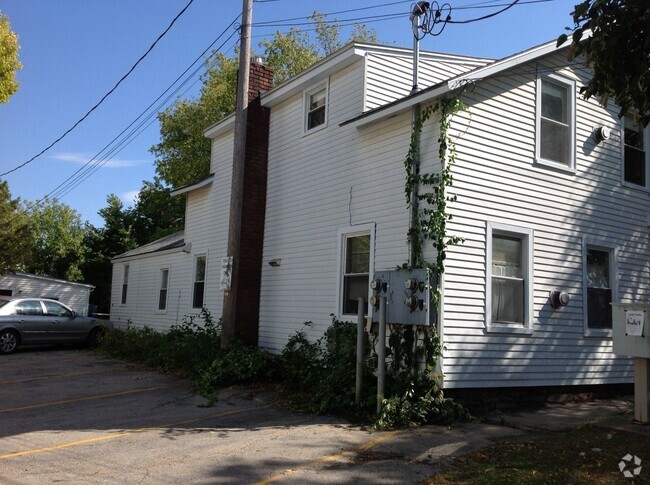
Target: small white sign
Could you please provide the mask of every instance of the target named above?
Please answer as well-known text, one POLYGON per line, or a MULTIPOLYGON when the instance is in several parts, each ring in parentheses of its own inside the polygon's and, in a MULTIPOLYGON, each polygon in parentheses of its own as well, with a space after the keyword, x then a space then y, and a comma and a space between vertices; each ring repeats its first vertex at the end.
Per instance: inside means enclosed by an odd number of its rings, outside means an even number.
POLYGON ((626 334, 629 336, 643 336, 644 324, 645 316, 645 312, 636 310, 637 311, 627 310, 626 313, 626 334))
POLYGON ((221 267, 220 290, 224 291, 228 291, 231 289, 232 267, 233 261, 233 257, 222 257, 221 267))

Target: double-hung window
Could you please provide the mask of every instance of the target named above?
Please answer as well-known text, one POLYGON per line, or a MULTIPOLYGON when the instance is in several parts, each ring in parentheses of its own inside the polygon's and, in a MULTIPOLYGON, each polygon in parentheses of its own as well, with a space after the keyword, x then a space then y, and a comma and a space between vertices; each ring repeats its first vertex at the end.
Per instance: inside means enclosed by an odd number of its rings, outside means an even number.
POLYGON ((486 327, 488 331, 499 331, 521 333, 532 333, 533 327, 532 294, 533 282, 533 234, 532 230, 503 224, 489 222, 487 226, 486 251, 487 255, 486 306, 486 327))
POLYGON ((592 245, 585 241, 583 251, 584 295, 585 300, 584 307, 585 331, 586 335, 611 335, 612 321, 612 310, 611 303, 616 301, 616 248, 600 245, 592 245))
POLYGON ((305 126, 304 131, 307 132, 321 126, 325 126, 327 121, 327 86, 322 86, 314 90, 305 93, 305 126))
POLYGON ((129 275, 129 264, 125 265, 124 266, 123 281, 122 285, 121 302, 122 305, 126 304, 127 300, 128 281, 129 275))
POLYGON ((625 182, 640 187, 648 187, 648 172, 650 164, 648 158, 648 146, 649 130, 645 129, 630 116, 625 116, 623 120, 623 178, 625 182))
POLYGON ((206 255, 202 255, 195 258, 195 265, 193 289, 192 308, 202 308, 204 303, 205 280, 206 274, 206 255))
POLYGON ((166 310, 167 304, 167 300, 169 280, 169 268, 165 268, 161 269, 160 276, 159 300, 158 303, 158 310, 162 311, 166 310))
POLYGON ((369 279, 371 271, 371 264, 373 255, 372 228, 367 231, 341 234, 341 268, 340 291, 340 315, 357 315, 359 297, 363 297, 366 301, 364 306, 366 314, 368 309, 367 303, 369 292, 369 279))
POLYGON ((575 82, 552 74, 537 78, 537 124, 536 147, 536 159, 538 163, 562 169, 575 170, 575 82))

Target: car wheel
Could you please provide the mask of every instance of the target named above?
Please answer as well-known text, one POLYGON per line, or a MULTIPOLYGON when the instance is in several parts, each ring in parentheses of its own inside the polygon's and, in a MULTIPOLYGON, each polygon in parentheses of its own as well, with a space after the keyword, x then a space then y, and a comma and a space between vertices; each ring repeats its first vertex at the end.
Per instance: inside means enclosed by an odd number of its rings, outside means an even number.
POLYGON ((105 334, 105 330, 100 327, 92 329, 88 337, 87 341, 88 347, 95 348, 100 345, 102 339, 105 334))
POLYGON ((9 354, 14 352, 18 346, 19 340, 18 334, 12 330, 4 330, 0 332, 0 354, 9 354))

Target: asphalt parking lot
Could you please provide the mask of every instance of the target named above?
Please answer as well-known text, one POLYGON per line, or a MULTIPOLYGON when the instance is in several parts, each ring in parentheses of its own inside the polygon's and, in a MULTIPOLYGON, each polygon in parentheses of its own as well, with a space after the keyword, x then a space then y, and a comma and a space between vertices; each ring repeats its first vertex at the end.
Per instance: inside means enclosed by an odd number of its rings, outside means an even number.
POLYGON ((0 381, 0 484, 78 483, 315 483, 381 483, 416 482, 432 474, 432 463, 412 463, 393 451, 382 451, 380 445, 400 439, 399 432, 376 433, 338 419, 309 416, 272 406, 272 397, 239 388, 224 390, 214 406, 206 407, 205 399, 192 394, 188 384, 176 378, 95 355, 88 350, 47 350, 24 351, 0 358, 2 377, 0 381))

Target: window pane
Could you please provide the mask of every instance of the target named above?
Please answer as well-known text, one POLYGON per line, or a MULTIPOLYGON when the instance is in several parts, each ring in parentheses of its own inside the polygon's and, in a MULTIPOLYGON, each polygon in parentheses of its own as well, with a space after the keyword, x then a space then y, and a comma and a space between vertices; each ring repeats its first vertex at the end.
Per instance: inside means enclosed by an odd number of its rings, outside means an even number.
POLYGON ((166 289, 168 286, 168 279, 169 271, 167 270, 162 270, 161 273, 161 289, 166 289))
POLYGON ((588 288, 587 301, 588 299, 588 324, 589 328, 612 328, 612 308, 610 304, 612 300, 612 293, 611 289, 595 288, 588 288))
POLYGON ((570 146, 569 139, 569 127, 548 120, 542 119, 540 125, 541 130, 540 141, 540 156, 544 159, 549 160, 568 165, 570 160, 569 153, 570 146))
POLYGON ((366 300, 365 311, 367 314, 367 303, 369 282, 369 278, 366 274, 365 276, 348 276, 344 277, 344 291, 343 314, 356 314, 358 311, 358 298, 363 296, 366 300))
POLYGON ((346 274, 353 273, 369 273, 370 245, 370 237, 368 234, 363 236, 353 237, 347 238, 346 261, 346 274))
POLYGON ((503 236, 493 236, 492 245, 492 275, 509 277, 522 278, 522 240, 519 238, 503 236))
POLYGON ((513 323, 524 324, 524 279, 510 278, 492 277, 492 322, 507 323, 513 323))
POLYGON ((567 87, 550 82, 546 80, 542 80, 542 117, 553 120, 564 124, 568 124, 568 91, 567 87))
POLYGON ((194 282, 193 303, 193 308, 200 308, 203 306, 204 288, 204 282, 194 282))
POLYGON ((34 300, 29 300, 18 303, 15 308, 16 314, 21 315, 43 315, 42 308, 39 301, 34 300))
POLYGON ((609 263, 609 252, 600 250, 588 249, 587 254, 587 286, 591 288, 602 288, 606 289, 610 288, 609 263))
POLYGON ((197 257, 196 262, 196 266, 195 281, 204 281, 205 279, 205 273, 206 259, 203 255, 202 257, 197 257))
POLYGON ((324 89, 318 92, 311 95, 309 101, 309 111, 312 111, 320 107, 324 107, 325 103, 325 91, 324 89))
POLYGON ((166 309, 167 291, 166 289, 161 289, 160 291, 159 298, 159 302, 158 309, 160 310, 164 310, 166 309))
POLYGON ((644 143, 644 131, 640 124, 634 122, 632 118, 628 117, 624 117, 624 141, 625 145, 633 147, 641 150, 645 150, 644 143))
POLYGON ((127 284, 128 283, 129 271, 129 265, 125 265, 124 270, 123 280, 123 284, 127 284))
POLYGON ((325 108, 323 107, 309 113, 308 118, 308 129, 310 129, 318 126, 324 124, 325 120, 325 108))
POLYGON ((47 301, 43 301, 46 311, 48 315, 59 316, 71 316, 69 310, 61 305, 54 302, 47 301))
POLYGON ((645 177, 646 171, 645 152, 629 146, 625 146, 624 153, 624 178, 626 182, 637 184, 635 185, 645 186, 646 182, 645 177))

